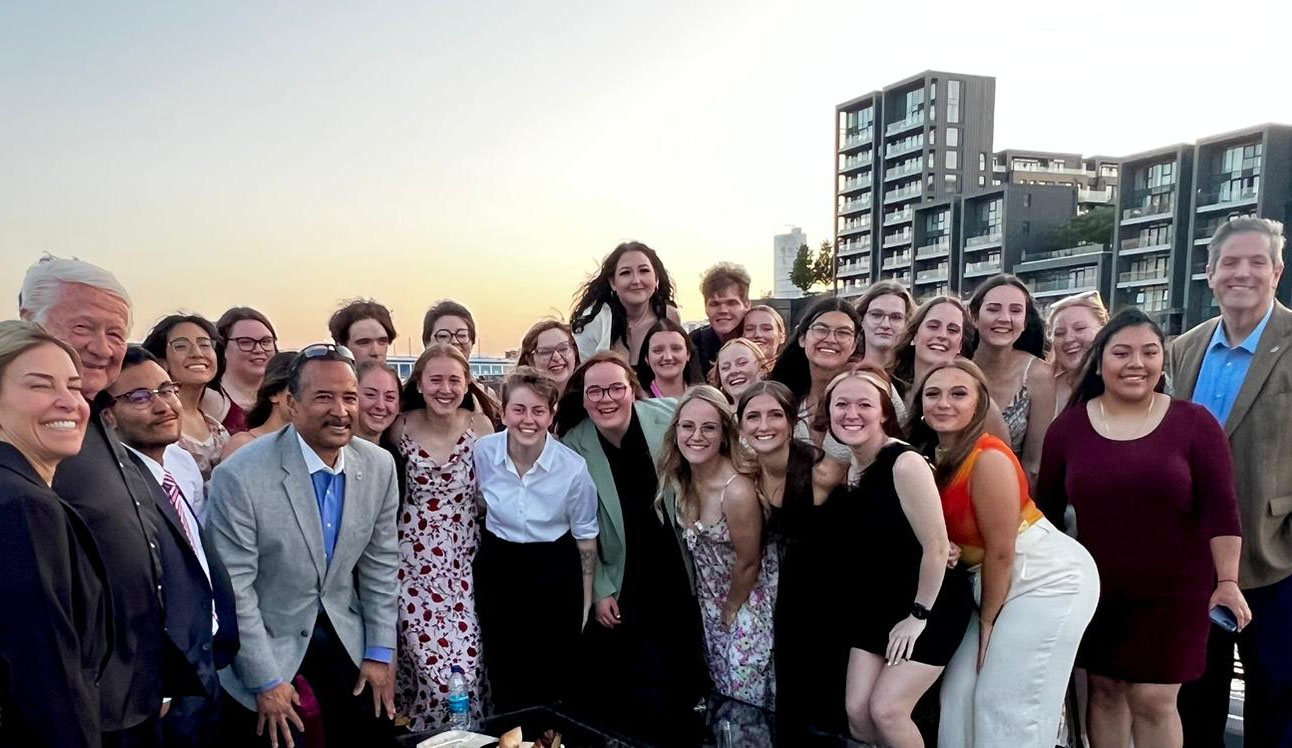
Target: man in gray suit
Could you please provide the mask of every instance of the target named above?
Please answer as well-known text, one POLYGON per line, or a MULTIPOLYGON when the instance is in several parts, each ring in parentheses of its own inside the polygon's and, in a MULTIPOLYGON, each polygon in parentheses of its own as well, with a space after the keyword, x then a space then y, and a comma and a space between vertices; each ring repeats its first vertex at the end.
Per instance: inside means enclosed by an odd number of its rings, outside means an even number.
POLYGON ((292 680, 302 674, 318 698, 328 746, 376 744, 391 731, 391 722, 380 718, 381 707, 394 716, 394 653, 398 604, 397 483, 393 458, 381 448, 351 436, 357 412, 357 386, 353 355, 342 346, 319 344, 304 348, 289 367, 288 404, 293 424, 244 446, 213 473, 208 500, 208 524, 232 583, 243 646, 232 665, 219 673, 222 686, 239 706, 230 703, 223 726, 223 744, 238 745, 267 730, 270 746, 296 744, 304 727, 293 706, 301 703, 292 680), (361 695, 366 685, 372 688, 371 704, 361 695))
MULTIPOLYGON (((1169 355, 1177 396, 1206 406, 1224 427, 1230 441, 1243 535, 1238 579, 1217 579, 1217 585, 1238 585, 1252 610, 1252 622, 1236 636, 1245 676, 1244 732, 1247 746, 1292 746, 1292 464, 1292 336, 1292 312, 1274 298, 1284 268, 1282 223, 1255 217, 1239 217, 1221 224, 1209 244, 1207 279, 1220 308, 1220 316, 1199 325, 1172 342, 1169 355)), ((1235 637, 1213 625, 1208 648, 1208 669, 1202 680, 1183 686, 1179 700, 1186 746, 1221 746, 1227 717, 1235 637)))

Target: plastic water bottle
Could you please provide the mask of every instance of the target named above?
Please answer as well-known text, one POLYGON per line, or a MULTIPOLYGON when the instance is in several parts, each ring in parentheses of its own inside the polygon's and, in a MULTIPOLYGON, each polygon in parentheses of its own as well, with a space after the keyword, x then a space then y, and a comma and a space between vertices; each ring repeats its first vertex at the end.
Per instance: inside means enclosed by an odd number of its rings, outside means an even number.
POLYGON ((448 685, 449 689, 448 702, 450 717, 448 726, 452 729, 469 731, 471 727, 470 706, 470 698, 463 669, 457 665, 451 667, 451 673, 448 685))

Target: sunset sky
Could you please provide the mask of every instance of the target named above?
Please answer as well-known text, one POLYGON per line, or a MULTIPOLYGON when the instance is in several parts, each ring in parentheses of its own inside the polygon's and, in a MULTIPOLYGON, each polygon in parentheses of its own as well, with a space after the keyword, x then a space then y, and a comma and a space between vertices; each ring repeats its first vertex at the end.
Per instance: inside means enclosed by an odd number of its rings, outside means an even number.
POLYGON ((753 273, 755 294, 771 288, 772 235, 786 223, 802 226, 813 246, 832 233, 833 105, 929 68, 997 77, 996 146, 1121 155, 1268 121, 1292 123, 1286 47, 1278 33, 1292 22, 1292 3, 1246 3, 1223 13, 1174 10, 1149 2, 1018 3, 780 3, 587 0, 539 3, 478 0, 405 3, 102 3, 80 8, 38 2, 0 3, 0 296, 12 315, 23 272, 43 251, 86 259, 113 270, 135 297, 137 340, 159 316, 179 308, 216 316, 231 304, 252 304, 273 318, 285 347, 324 338, 326 318, 344 297, 373 296, 395 309, 399 352, 419 348, 420 315, 433 300, 452 296, 473 309, 481 329, 480 351, 501 354, 541 315, 568 314, 574 289, 616 243, 632 237, 657 248, 679 286, 683 320, 704 316, 697 283, 704 268, 720 259, 741 262, 753 273))

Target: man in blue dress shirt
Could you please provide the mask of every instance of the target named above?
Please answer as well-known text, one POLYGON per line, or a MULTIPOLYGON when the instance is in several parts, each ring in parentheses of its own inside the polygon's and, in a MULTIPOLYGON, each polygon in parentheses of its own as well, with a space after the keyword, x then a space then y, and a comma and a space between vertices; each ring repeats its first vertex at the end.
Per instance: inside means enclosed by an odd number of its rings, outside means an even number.
POLYGON ((357 412, 357 386, 353 355, 344 347, 320 343, 301 350, 289 369, 288 404, 293 423, 242 448, 213 472, 207 511, 211 536, 225 563, 233 586, 242 646, 231 667, 219 672, 223 688, 238 703, 225 710, 222 744, 236 745, 266 731, 270 746, 297 744, 304 726, 294 707, 300 702, 293 680, 303 675, 318 699, 328 746, 380 745, 392 726, 379 712, 394 717, 394 654, 398 600, 397 483, 393 459, 384 449, 351 436, 357 412))
MULTIPOLYGON (((1292 746, 1292 462, 1292 355, 1292 312, 1274 298, 1284 266, 1282 223, 1255 217, 1240 217, 1221 224, 1210 242, 1206 277, 1221 311, 1221 317, 1204 322, 1171 343, 1170 360, 1178 395, 1209 408, 1226 430, 1232 452, 1243 537, 1238 579, 1217 579, 1217 585, 1238 585, 1252 610, 1252 622, 1236 635, 1245 677, 1244 735, 1248 746, 1292 746)), ((1221 746, 1227 719, 1235 637, 1213 625, 1210 634, 1207 674, 1201 680, 1181 688, 1180 707, 1187 746, 1221 746)))

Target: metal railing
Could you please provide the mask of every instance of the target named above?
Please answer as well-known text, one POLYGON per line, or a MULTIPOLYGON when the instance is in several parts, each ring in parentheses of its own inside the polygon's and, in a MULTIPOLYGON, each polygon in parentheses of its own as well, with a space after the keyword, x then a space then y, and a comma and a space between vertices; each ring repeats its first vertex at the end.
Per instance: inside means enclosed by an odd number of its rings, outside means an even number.
POLYGON ((1003 238, 1003 233, 996 231, 969 237, 965 243, 965 247, 974 247, 1002 242, 1003 238))
POLYGON ((890 135, 894 133, 902 131, 909 128, 924 124, 926 119, 923 111, 909 116, 901 120, 890 123, 886 126, 886 135, 890 135))

